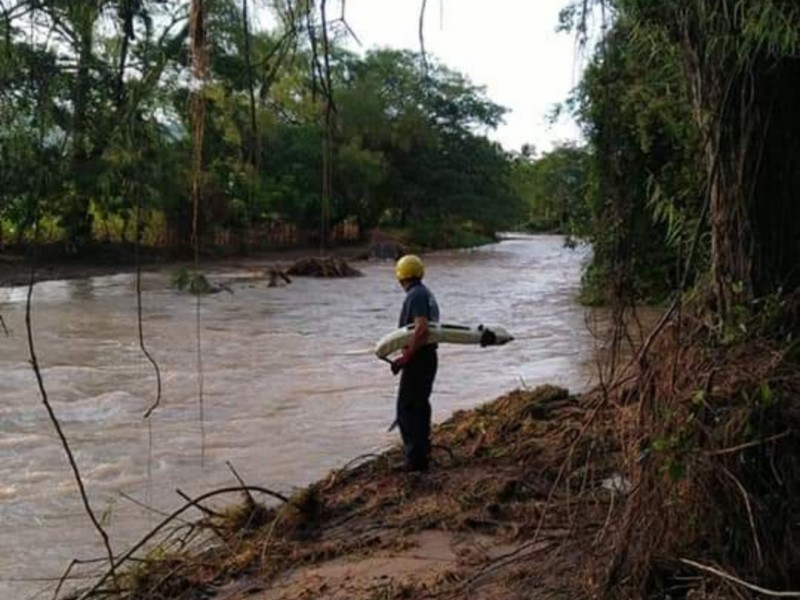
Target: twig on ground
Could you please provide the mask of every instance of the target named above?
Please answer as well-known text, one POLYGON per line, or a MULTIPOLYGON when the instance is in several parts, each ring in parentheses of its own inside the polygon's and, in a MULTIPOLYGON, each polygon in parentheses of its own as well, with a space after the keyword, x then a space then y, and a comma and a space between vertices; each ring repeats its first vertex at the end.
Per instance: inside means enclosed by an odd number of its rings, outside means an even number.
POLYGON ((715 575, 728 581, 735 583, 752 591, 765 595, 773 597, 800 598, 800 591, 778 591, 767 589, 745 581, 720 569, 697 562, 689 559, 681 558, 680 562, 693 567, 699 570, 715 575))
POLYGON ((754 447, 781 439, 791 434, 792 432, 788 430, 760 440, 756 440, 731 447, 711 452, 708 454, 718 456, 728 454, 735 453, 748 448, 754 447))
POLYGON ((166 512, 151 506, 146 503, 141 501, 126 493, 121 491, 118 492, 120 497, 148 511, 163 517, 169 516, 166 512))
POLYGON ((254 506, 256 504, 255 501, 250 493, 246 488, 246 484, 235 469, 230 461, 226 461, 226 465, 231 471, 237 481, 245 490, 244 492, 247 498, 248 503, 250 507, 254 506))
POLYGON ((64 584, 69 578, 70 573, 74 567, 80 564, 84 564, 88 561, 82 561, 78 559, 73 559, 69 564, 62 576, 60 578, 53 594, 53 600, 57 600, 60 592, 64 584))
MULTIPOLYGON (((206 515, 210 517, 222 518, 221 514, 209 508, 202 505, 195 501, 195 506, 202 512, 206 515)), ((176 493, 182 498, 188 502, 192 502, 192 499, 185 493, 181 489, 176 489, 176 493)))
POLYGON ((723 468, 722 472, 733 481, 741 493, 744 500, 753 537, 754 544, 758 561, 759 567, 763 567, 763 557, 761 547, 759 541, 751 506, 747 491, 738 479, 725 468, 723 468))
POLYGON ((331 488, 339 479, 340 475, 345 474, 366 463, 361 461, 365 459, 382 459, 387 460, 385 454, 365 453, 354 458, 347 462, 344 466, 337 470, 332 472, 322 489, 327 490, 331 488))
MULTIPOLYGON (((120 557, 115 566, 118 567, 128 560, 163 529, 189 509, 193 507, 197 507, 199 502, 216 496, 245 491, 240 487, 228 487, 210 491, 190 500, 184 505, 172 513, 149 532, 125 553, 120 557)), ((96 581, 94 586, 87 590, 78 599, 83 600, 91 597, 97 593, 108 578, 112 575, 113 571, 109 570, 96 581)), ((290 499, 280 493, 258 486, 247 486, 247 490, 265 494, 287 503, 291 503, 290 499)))

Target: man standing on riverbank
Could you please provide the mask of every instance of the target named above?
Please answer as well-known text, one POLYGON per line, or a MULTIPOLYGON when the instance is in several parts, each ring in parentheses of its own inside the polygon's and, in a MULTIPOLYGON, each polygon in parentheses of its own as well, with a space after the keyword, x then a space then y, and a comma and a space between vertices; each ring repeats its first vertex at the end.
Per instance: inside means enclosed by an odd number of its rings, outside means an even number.
POLYGON ((430 397, 438 366, 437 345, 427 343, 429 322, 439 322, 439 307, 433 294, 422 282, 425 272, 424 264, 418 256, 406 255, 397 261, 395 269, 396 278, 406 292, 399 321, 399 327, 414 324, 414 334, 410 343, 404 347, 401 356, 393 361, 391 367, 394 374, 401 372, 397 401, 397 423, 400 429, 404 447, 405 468, 410 471, 427 471, 429 465, 430 447, 431 413, 430 397))

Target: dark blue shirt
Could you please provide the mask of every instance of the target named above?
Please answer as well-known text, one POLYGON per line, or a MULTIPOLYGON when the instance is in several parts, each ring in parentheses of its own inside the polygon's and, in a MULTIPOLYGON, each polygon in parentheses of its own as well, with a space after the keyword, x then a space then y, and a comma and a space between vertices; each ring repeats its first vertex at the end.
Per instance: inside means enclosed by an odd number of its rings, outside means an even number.
POLYGON ((423 317, 427 318, 428 322, 439 322, 439 307, 433 294, 422 282, 418 282, 408 289, 402 308, 399 320, 399 327, 403 327, 413 323, 416 317, 423 317))

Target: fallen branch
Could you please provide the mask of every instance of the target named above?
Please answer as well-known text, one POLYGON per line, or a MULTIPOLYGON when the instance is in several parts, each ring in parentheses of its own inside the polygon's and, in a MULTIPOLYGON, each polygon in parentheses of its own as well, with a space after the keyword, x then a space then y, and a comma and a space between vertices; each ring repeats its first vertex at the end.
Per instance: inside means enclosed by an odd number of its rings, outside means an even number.
POLYGON ((292 282, 291 278, 281 269, 277 267, 273 266, 268 269, 268 274, 269 278, 268 287, 278 287, 279 279, 283 280, 287 284, 291 284, 292 282))
POLYGON ((728 573, 721 570, 689 559, 681 558, 680 562, 693 567, 697 569, 717 576, 731 582, 735 583, 752 591, 765 595, 773 597, 800 598, 800 591, 780 591, 770 590, 745 581, 728 573))
POLYGON ((114 556, 109 537, 99 521, 92 508, 86 491, 80 471, 66 436, 51 404, 46 390, 35 350, 31 317, 32 299, 33 290, 36 279, 36 260, 34 257, 27 293, 25 317, 30 363, 35 375, 42 401, 59 438, 66 455, 79 489, 80 496, 85 510, 93 526, 100 536, 106 550, 110 566, 109 574, 112 578, 115 586, 119 590, 116 573, 114 556))
MULTIPOLYGON (((209 517, 214 517, 221 518, 221 514, 217 512, 202 505, 195 501, 195 506, 204 514, 209 517)), ((176 489, 176 493, 182 498, 188 502, 192 502, 191 496, 189 496, 180 489, 176 489)))
MULTIPOLYGON (((116 564, 117 567, 129 560, 138 551, 168 525, 189 509, 193 507, 197 507, 199 502, 220 495, 246 491, 240 487, 227 487, 211 491, 191 500, 168 516, 123 555, 119 559, 116 564)), ((79 600, 86 600, 94 595, 115 571, 109 570, 99 578, 95 585, 80 595, 79 600)), ((290 499, 280 493, 258 486, 247 486, 246 490, 265 494, 280 500, 285 503, 291 503, 290 499)))
POLYGON ((53 600, 57 600, 60 592, 65 582, 70 578, 70 574, 73 568, 78 565, 85 564, 90 564, 98 561, 92 560, 87 561, 78 559, 73 559, 68 566, 63 574, 59 579, 58 583, 55 590, 53 594, 53 600))
POLYGON ((733 481, 742 495, 747 512, 750 525, 752 531, 754 544, 758 560, 759 567, 763 567, 763 559, 761 547, 759 541, 754 518, 750 502, 747 491, 738 479, 726 469, 723 467, 722 472, 733 481))
POLYGON ((250 493, 246 488, 247 487, 244 481, 235 469, 230 461, 226 461, 226 464, 233 474, 237 481, 245 490, 244 492, 247 498, 248 504, 250 508, 256 505, 255 501, 250 493))
POLYGON ((124 499, 148 511, 163 517, 169 516, 166 512, 151 506, 122 491, 118 491, 118 495, 124 499))
POLYGON ((779 434, 776 434, 762 440, 757 440, 745 443, 735 446, 711 452, 708 454, 718 456, 738 452, 747 448, 754 447, 784 438, 792 433, 791 431, 786 431, 779 434))
POLYGON ((8 337, 10 336, 10 330, 7 326, 1 314, 0 316, 0 327, 1 325, 5 335, 8 337))

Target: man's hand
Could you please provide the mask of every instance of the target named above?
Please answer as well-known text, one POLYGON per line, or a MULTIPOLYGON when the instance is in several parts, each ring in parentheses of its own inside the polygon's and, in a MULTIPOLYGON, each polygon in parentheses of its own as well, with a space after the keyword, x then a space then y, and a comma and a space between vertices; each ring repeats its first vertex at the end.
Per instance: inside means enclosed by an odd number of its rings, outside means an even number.
POLYGON ((407 346, 403 348, 402 353, 399 357, 391 362, 391 370, 393 375, 397 375, 410 361, 411 357, 411 354, 407 346))

